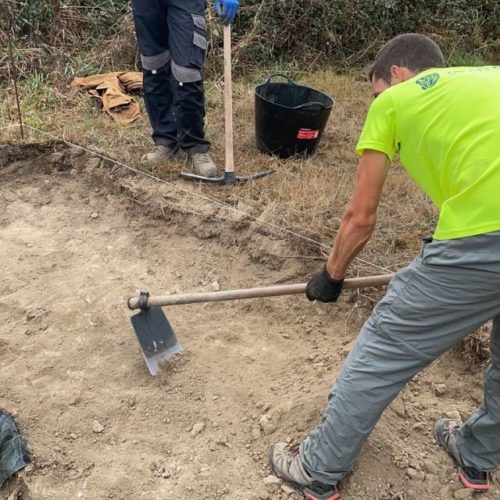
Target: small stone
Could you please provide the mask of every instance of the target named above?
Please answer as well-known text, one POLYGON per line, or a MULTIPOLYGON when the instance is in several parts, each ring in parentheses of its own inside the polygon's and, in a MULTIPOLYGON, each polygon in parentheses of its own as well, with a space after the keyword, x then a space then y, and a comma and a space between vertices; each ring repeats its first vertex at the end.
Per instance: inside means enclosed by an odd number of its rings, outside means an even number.
POLYGON ((268 486, 274 485, 278 485, 282 483, 281 479, 273 475, 270 475, 263 479, 264 484, 268 486))
POLYGON ((419 470, 415 476, 414 479, 416 481, 424 481, 425 479, 425 472, 419 470))
POLYGON ((70 438, 74 440, 78 439, 78 435, 75 433, 71 433, 70 436, 70 438))
POLYGON ((427 474, 425 478, 425 483, 429 492, 434 493, 438 493, 441 487, 441 484, 437 476, 433 474, 427 474))
POLYGON ((457 490, 454 494, 454 498, 458 500, 460 500, 472 498, 472 494, 473 494, 472 490, 463 488, 465 489, 463 489, 457 490))
POLYGON ((446 417, 451 419, 457 423, 458 425, 462 425, 462 419, 460 413, 456 410, 452 411, 450 411, 445 413, 445 415, 446 417))
POLYGON ((296 490, 287 485, 283 484, 281 487, 282 491, 289 496, 297 492, 296 491, 296 490))
POLYGON ((62 161, 64 157, 64 153, 60 152, 54 152, 56 153, 53 153, 48 157, 48 161, 51 163, 55 164, 58 163, 62 161))
POLYGON ((191 430, 191 434, 194 438, 195 437, 205 430, 205 423, 203 422, 199 422, 195 424, 191 430))
POLYGON ((93 156, 87 160, 86 169, 86 171, 91 173, 99 167, 101 163, 101 158, 93 156))
POLYGON ((411 479, 415 479, 418 473, 418 472, 416 469, 409 467, 406 470, 406 475, 411 479))
POLYGON ((70 155, 73 157, 78 157, 84 154, 84 152, 83 148, 73 146, 73 147, 70 148, 70 155))
POLYGON ((225 439, 223 438, 219 438, 216 440, 216 444, 220 446, 228 448, 232 448, 231 444, 225 439))
POLYGON ((101 433, 104 431, 104 427, 99 421, 95 420, 94 420, 92 429, 94 433, 101 433))
POLYGON ((424 460, 422 464, 423 468, 423 470, 429 473, 431 473, 435 471, 437 466, 436 465, 435 463, 430 460, 424 460))
POLYGON ((90 217, 93 219, 97 219, 99 216, 100 215, 96 212, 93 212, 90 217))
POLYGON ((437 396, 442 396, 447 392, 447 388, 446 384, 442 383, 440 384, 435 384, 434 387, 434 391, 437 396))
POLYGON ((440 500, 449 500, 451 491, 450 490, 448 486, 442 486, 439 492, 439 496, 440 500))
POLYGON ((218 281, 216 280, 214 281, 213 281, 211 286, 214 291, 220 291, 221 289, 221 287, 218 281))
POLYGON ((413 430, 417 430, 419 431, 423 429, 424 428, 424 424, 422 422, 418 422, 413 425, 413 430))
POLYGON ((260 419, 259 422, 261 428, 265 434, 271 434, 276 431, 277 427, 277 425, 271 421, 269 417, 267 415, 263 415, 260 419))
POLYGON ((253 428, 251 433, 252 437, 253 440, 257 440, 260 439, 261 435, 261 432, 259 428, 253 428))
POLYGON ((171 477, 171 473, 169 471, 165 470, 161 475, 162 478, 166 479, 170 477, 171 477))

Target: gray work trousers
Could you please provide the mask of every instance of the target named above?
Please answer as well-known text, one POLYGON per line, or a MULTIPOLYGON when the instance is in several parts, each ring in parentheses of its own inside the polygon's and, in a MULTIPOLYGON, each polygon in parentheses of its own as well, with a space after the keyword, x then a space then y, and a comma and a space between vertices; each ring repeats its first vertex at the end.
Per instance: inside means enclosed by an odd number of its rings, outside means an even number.
POLYGON ((487 321, 493 319, 491 342, 492 361, 485 375, 483 405, 458 431, 457 445, 465 464, 481 470, 493 470, 500 462, 500 231, 482 235, 452 240, 425 240, 420 256, 394 276, 385 295, 364 325, 333 386, 321 424, 313 430, 300 447, 300 457, 304 467, 314 480, 327 484, 334 484, 351 471, 363 445, 385 409, 398 394, 409 380, 438 357, 487 321))

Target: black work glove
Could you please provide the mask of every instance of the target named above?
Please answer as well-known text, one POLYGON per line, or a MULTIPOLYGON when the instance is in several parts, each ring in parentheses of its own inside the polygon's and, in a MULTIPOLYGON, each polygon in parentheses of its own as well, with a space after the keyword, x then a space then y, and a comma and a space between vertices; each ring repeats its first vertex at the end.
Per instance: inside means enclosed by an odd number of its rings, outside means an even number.
POLYGON ((331 277, 328 272, 325 265, 321 271, 313 275, 307 283, 306 292, 305 291, 307 298, 311 301, 315 300, 326 303, 331 302, 336 302, 341 294, 344 279, 337 280, 331 277))

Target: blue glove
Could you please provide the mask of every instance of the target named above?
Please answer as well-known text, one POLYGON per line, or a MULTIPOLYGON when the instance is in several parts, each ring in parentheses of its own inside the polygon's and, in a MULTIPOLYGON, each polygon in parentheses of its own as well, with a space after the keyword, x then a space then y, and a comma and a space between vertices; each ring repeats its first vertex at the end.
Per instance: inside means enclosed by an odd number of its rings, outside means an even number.
POLYGON ((230 24, 234 19, 238 10, 239 6, 239 0, 215 0, 215 4, 214 6, 216 14, 220 17, 221 22, 224 24, 230 24))

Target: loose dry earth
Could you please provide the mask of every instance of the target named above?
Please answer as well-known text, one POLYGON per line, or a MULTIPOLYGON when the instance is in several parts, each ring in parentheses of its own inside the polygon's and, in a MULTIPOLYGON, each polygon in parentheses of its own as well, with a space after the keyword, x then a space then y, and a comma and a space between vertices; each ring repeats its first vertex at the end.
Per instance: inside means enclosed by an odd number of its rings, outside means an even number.
MULTIPOLYGON (((300 280, 306 276, 301 261, 283 259, 280 266, 258 257, 255 248, 230 244, 239 240, 236 226, 223 229, 207 220, 173 217, 153 218, 144 209, 106 187, 99 176, 84 175, 80 169, 51 167, 45 154, 24 161, 5 161, 0 176, 0 407, 14 413, 32 452, 33 464, 23 476, 34 499, 267 499, 300 498, 268 475, 266 450, 274 441, 301 439, 319 420, 330 385, 367 313, 360 296, 347 296, 339 307, 317 307, 298 297, 170 308, 167 313, 186 352, 167 364, 157 378, 149 375, 129 323, 130 314, 122 300, 143 288, 159 293, 227 288, 300 280)), ((446 499, 470 497, 454 480, 451 462, 435 445, 430 434, 434 420, 449 411, 465 419, 481 401, 481 372, 468 368, 451 352, 412 382, 386 412, 366 446, 356 470, 342 486, 343 499, 446 499)), ((278 243, 259 234, 258 240, 263 254, 278 243)), ((500 498, 496 477, 494 489, 483 500, 500 498)))

